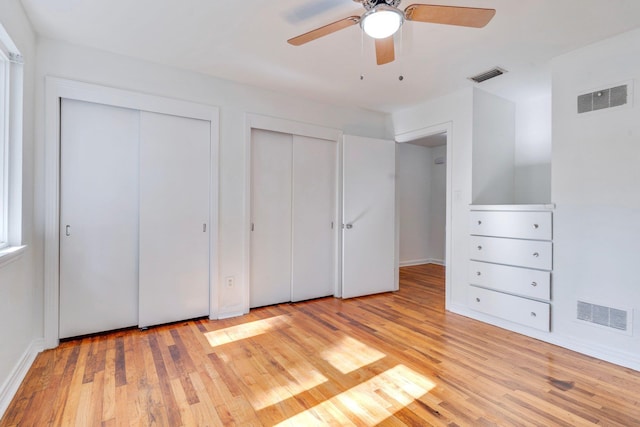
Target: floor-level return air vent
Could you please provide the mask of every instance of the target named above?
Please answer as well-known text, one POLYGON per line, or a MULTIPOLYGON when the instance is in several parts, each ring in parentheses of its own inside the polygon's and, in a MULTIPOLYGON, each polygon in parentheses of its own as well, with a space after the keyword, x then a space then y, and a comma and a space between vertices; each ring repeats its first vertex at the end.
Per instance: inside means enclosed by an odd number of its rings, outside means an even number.
POLYGON ((485 81, 499 76, 506 73, 507 70, 497 67, 479 74, 468 78, 469 79, 477 83, 480 83, 485 81))
POLYGON ((631 324, 630 323, 631 317, 628 311, 594 304, 581 301, 577 301, 577 318, 578 320, 603 326, 630 333, 631 324))
POLYGON ((629 95, 629 84, 624 84, 580 95, 577 98, 577 109, 579 114, 614 107, 618 107, 626 105, 628 103, 629 95))

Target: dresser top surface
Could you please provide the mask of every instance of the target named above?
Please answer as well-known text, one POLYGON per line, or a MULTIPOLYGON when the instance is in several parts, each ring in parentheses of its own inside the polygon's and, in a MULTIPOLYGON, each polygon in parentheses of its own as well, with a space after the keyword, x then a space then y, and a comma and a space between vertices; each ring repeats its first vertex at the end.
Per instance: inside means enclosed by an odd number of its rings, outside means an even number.
POLYGON ((468 206, 471 211, 549 211, 555 209, 555 203, 551 203, 549 204, 510 204, 488 205, 480 205, 472 204, 468 206))

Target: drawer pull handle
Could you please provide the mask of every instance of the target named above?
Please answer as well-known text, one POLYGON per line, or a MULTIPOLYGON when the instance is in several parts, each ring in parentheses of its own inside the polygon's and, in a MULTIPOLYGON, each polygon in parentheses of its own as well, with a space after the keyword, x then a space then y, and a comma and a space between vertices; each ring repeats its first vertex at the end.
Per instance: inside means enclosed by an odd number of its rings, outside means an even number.
POLYGON ((479 271, 477 271, 477 276, 481 276, 481 272, 479 271))
POLYGON ((480 302, 480 298, 476 297, 476 302, 480 302))
POLYGON ((534 252, 533 255, 533 256, 537 258, 538 256, 539 258, 539 253, 538 252, 534 252))
POLYGON ((535 281, 531 283, 531 286, 536 287, 537 285, 537 281, 536 283, 535 281))
POLYGON ((483 223, 481 222, 483 221, 479 220, 477 221, 478 225, 481 225, 483 223))
POLYGON ((533 224, 534 228, 537 229, 539 228, 539 225, 537 224, 533 224))
POLYGON ((482 250, 482 246, 480 245, 478 245, 477 248, 478 250, 482 250))
POLYGON ((531 316, 534 317, 536 317, 537 316, 535 312, 531 312, 531 316))

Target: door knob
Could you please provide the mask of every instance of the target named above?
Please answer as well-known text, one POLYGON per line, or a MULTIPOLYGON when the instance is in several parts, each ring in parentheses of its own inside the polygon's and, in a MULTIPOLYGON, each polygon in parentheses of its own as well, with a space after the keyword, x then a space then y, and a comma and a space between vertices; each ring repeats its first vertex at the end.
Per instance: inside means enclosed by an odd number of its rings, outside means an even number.
POLYGON ((346 224, 345 227, 346 229, 350 229, 353 228, 353 225, 350 223, 346 224))

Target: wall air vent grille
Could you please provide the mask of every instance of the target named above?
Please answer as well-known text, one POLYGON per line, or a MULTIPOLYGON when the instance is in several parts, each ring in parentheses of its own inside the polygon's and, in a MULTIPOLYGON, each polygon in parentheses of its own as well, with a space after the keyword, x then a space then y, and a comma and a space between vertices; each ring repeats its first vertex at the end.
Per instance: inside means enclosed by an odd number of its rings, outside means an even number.
POLYGON ((630 317, 627 311, 619 309, 578 301, 577 304, 577 319, 585 322, 592 323, 622 331, 629 332, 630 326, 630 317))
POLYGON ((628 96, 629 87, 625 84, 580 95, 577 98, 577 110, 579 114, 614 107, 625 106, 628 102, 629 94, 628 96))
POLYGON ((485 81, 499 76, 506 73, 508 71, 507 70, 497 67, 474 76, 467 78, 477 83, 480 83, 485 81))

